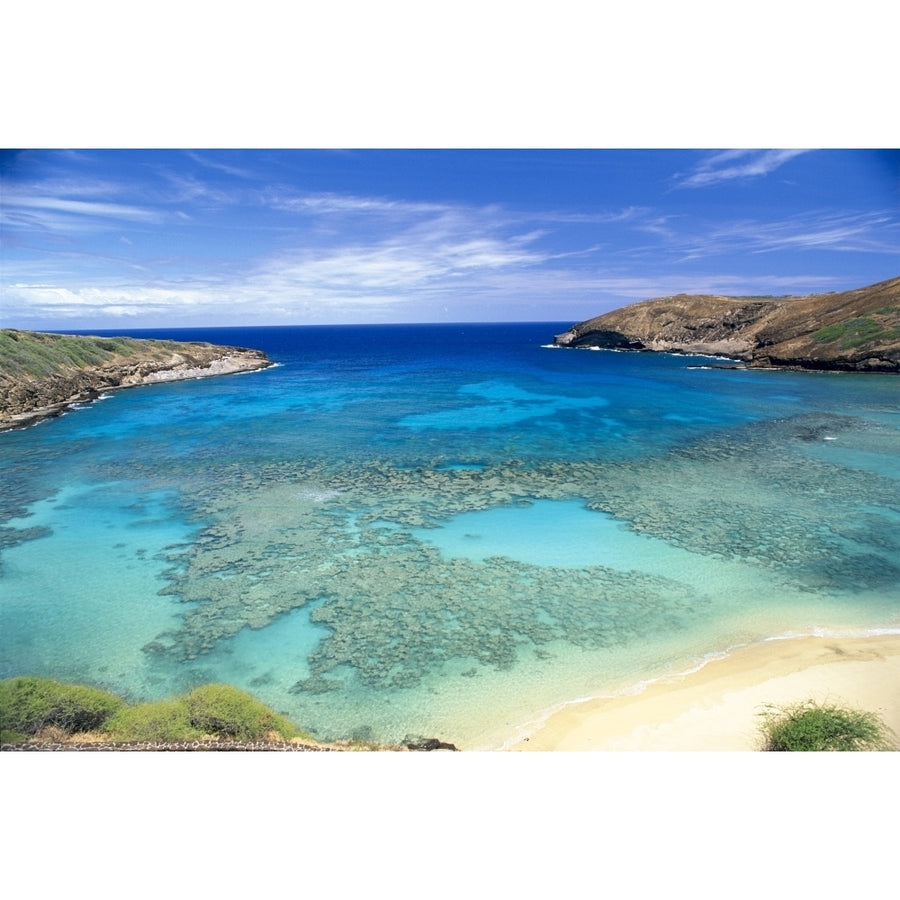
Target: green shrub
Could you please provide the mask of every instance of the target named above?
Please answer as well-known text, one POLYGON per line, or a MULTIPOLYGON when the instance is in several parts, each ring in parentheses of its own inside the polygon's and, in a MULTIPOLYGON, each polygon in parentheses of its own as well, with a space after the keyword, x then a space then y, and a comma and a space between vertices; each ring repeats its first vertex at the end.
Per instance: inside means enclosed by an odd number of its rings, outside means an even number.
POLYGON ((174 698, 121 709, 105 723, 104 729, 113 739, 121 741, 172 741, 195 740, 207 735, 233 740, 262 740, 270 732, 276 732, 285 740, 302 734, 294 725, 249 695, 233 687, 222 684, 208 684, 174 698))
POLYGON ((3 733, 3 740, 7 740, 7 733, 31 736, 48 727, 57 727, 67 734, 96 730, 115 712, 126 705, 122 699, 105 691, 89 687, 67 684, 47 679, 32 677, 17 677, 0 682, 0 729, 3 733))
POLYGON ((105 722, 104 730, 115 740, 124 741, 173 741, 196 740, 205 733, 192 725, 188 708, 183 697, 179 697, 123 708, 105 722))
POLYGON ((823 327, 812 334, 812 339, 820 343, 830 343, 835 341, 842 337, 846 331, 846 323, 839 322, 823 327))
POLYGON ((900 328, 889 328, 869 317, 857 317, 823 327, 812 334, 812 338, 819 343, 831 343, 840 340, 839 349, 852 349, 873 340, 887 341, 894 340, 900 337, 900 328))
POLYGON ((30 677, 19 677, 0 682, 0 740, 5 743, 22 742, 46 728, 56 727, 66 734, 88 731, 102 731, 115 741, 193 741, 207 735, 234 740, 263 740, 273 731, 286 740, 297 737, 313 740, 289 721, 248 694, 226 684, 208 684, 174 698, 131 706, 119 697, 101 690, 30 677))
POLYGON ((15 379, 26 377, 41 378, 53 375, 69 373, 87 366, 117 365, 137 354, 154 359, 165 359, 173 350, 184 349, 185 345, 174 341, 157 341, 123 337, 109 338, 53 334, 0 328, 0 375, 15 379))
POLYGON ((782 708, 770 708, 762 713, 762 730, 765 741, 764 749, 768 751, 863 751, 895 749, 891 731, 875 713, 816 703, 812 700, 782 708))
POLYGON ((189 711, 191 724, 205 733, 240 740, 259 740, 272 730, 287 740, 298 735, 298 729, 293 724, 244 692, 225 684, 208 684, 191 691, 183 698, 189 711))

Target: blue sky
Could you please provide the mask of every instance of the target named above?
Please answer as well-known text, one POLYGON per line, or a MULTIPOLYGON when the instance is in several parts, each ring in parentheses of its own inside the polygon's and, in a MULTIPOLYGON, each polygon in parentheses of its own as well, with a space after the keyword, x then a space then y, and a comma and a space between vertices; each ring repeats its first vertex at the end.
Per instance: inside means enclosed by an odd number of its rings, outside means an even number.
POLYGON ((850 289, 900 275, 900 157, 887 150, 469 150, 241 150, 2 151, 2 255, 0 325, 11 327, 60 330, 229 325, 490 321, 578 321, 637 300, 679 292, 776 295, 850 289))

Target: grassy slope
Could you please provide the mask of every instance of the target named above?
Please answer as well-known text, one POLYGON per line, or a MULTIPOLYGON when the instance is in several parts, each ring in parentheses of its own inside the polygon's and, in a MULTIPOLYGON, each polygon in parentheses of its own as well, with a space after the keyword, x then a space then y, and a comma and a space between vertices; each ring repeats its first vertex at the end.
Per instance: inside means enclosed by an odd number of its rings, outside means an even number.
POLYGON ((247 369, 266 365, 264 354, 209 344, 115 337, 76 336, 4 329, 0 333, 0 422, 10 420, 15 416, 87 396, 92 391, 139 383, 148 375, 178 368, 204 368, 228 355, 239 355, 248 360, 247 369))
POLYGON ((107 338, 65 335, 3 329, 0 333, 0 380, 28 378, 43 378, 54 375, 69 374, 88 367, 104 367, 133 362, 138 358, 165 361, 183 345, 173 341, 153 341, 122 337, 107 338))

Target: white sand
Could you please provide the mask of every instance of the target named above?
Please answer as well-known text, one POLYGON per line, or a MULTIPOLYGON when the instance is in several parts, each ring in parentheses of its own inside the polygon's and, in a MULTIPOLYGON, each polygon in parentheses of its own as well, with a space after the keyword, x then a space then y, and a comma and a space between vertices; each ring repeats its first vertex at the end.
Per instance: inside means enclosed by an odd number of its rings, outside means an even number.
POLYGON ((527 737, 509 747, 513 750, 591 750, 660 751, 664 750, 747 751, 760 749, 759 712, 769 704, 777 706, 809 700, 845 705, 877 713, 900 739, 900 634, 865 637, 809 637, 769 641, 741 649, 690 674, 671 680, 653 683, 640 694, 573 703, 552 714, 527 737))

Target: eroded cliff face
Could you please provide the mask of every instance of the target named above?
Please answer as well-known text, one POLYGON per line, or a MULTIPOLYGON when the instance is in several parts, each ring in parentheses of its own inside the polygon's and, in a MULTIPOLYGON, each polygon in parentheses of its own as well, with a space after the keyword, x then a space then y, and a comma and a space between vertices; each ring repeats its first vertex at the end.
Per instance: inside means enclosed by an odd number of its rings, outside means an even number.
POLYGON ((0 333, 0 430, 26 425, 38 419, 58 414, 71 403, 92 400, 102 391, 145 384, 256 370, 268 367, 271 363, 262 351, 200 343, 61 335, 4 329, 0 333))
POLYGON ((554 340, 560 346, 719 355, 735 359, 751 367, 783 367, 827 370, 900 372, 900 277, 853 291, 782 298, 741 298, 683 294, 643 301, 580 323, 554 340))

